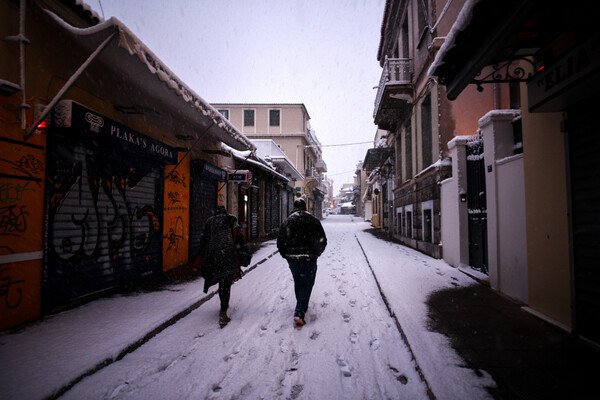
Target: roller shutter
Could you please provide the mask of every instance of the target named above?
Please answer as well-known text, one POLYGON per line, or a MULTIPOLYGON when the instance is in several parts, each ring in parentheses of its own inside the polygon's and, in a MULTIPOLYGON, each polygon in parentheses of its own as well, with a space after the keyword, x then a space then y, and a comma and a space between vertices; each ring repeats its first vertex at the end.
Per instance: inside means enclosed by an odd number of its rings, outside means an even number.
POLYGON ((79 140, 76 133, 57 130, 49 133, 46 205, 48 237, 46 243, 43 292, 45 300, 44 307, 51 310, 97 292, 124 285, 161 271, 162 259, 162 173, 164 165, 104 143, 79 140))
POLYGON ((569 142, 572 221, 572 226, 574 274, 575 323, 578 334, 600 344, 600 166, 598 159, 600 152, 600 131, 597 124, 596 115, 600 106, 600 102, 590 100, 568 110, 568 117, 567 122, 569 142))
POLYGON ((190 209, 190 259, 194 260, 199 251, 202 233, 206 220, 211 216, 215 215, 216 211, 218 196, 218 184, 226 180, 226 171, 222 170, 217 167, 205 162, 201 160, 193 160, 191 164, 191 178, 190 209))

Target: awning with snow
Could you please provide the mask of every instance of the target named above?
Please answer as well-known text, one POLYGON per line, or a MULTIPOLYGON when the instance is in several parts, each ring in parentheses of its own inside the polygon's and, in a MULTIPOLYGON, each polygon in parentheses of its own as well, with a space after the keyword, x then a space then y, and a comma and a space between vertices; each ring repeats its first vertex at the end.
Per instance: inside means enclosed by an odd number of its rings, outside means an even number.
POLYGON ((376 148, 368 149, 363 164, 363 170, 367 171, 371 171, 376 168, 381 166, 389 158, 392 153, 392 148, 386 147, 376 148))
POLYGON ((70 79, 76 79, 76 86, 90 93, 97 93, 99 97, 112 103, 115 109, 129 118, 143 118, 146 123, 161 127, 163 131, 172 132, 157 139, 174 147, 187 147, 199 139, 213 137, 238 150, 255 149, 254 145, 215 109, 185 84, 124 25, 114 17, 90 28, 75 28, 50 11, 42 10, 35 13, 39 21, 49 25, 52 34, 47 41, 56 40, 67 44, 68 54, 58 54, 60 46, 49 46, 49 57, 60 59, 65 71, 69 71, 70 79), (78 70, 86 59, 89 64, 82 72, 78 70))
MULTIPOLYGON (((536 2, 535 0, 507 0, 502 2, 494 0, 467 0, 434 60, 427 75, 437 77, 439 82, 447 87, 447 97, 453 101, 460 93, 486 65, 509 60, 521 46, 515 46, 518 41, 526 41, 527 37, 520 38, 516 33, 526 19, 531 17, 530 13, 536 2)), ((524 56, 530 54, 518 54, 524 56)))

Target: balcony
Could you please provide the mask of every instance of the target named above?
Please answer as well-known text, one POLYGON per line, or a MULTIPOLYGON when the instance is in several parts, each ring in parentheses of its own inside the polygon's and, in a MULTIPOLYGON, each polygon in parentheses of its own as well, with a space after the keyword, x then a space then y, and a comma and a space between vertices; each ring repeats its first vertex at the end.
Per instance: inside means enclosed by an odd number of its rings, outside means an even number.
POLYGON ((317 173, 322 173, 327 172, 327 167, 325 162, 321 159, 320 159, 316 161, 315 166, 317 173))
POLYGON ((412 105, 413 88, 412 86, 411 59, 397 59, 386 59, 384 64, 382 73, 375 102, 374 117, 375 124, 381 129, 389 130, 393 130, 396 123, 401 122, 404 117, 410 112, 412 105))

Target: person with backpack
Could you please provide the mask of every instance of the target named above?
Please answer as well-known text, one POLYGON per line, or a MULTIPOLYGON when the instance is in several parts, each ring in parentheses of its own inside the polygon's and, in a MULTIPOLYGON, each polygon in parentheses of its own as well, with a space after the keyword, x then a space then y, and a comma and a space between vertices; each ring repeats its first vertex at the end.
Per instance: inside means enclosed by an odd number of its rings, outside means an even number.
POLYGON ((281 256, 287 260, 290 269, 294 280, 294 287, 296 299, 296 306, 294 312, 294 322, 299 328, 305 324, 305 316, 314 284, 317 270, 317 259, 323 252, 327 244, 327 239, 320 221, 307 211, 305 199, 300 198, 294 201, 294 209, 280 228, 277 241, 277 246, 281 256))
POLYGON ((205 279, 204 288, 204 293, 207 293, 208 289, 215 284, 219 284, 218 292, 220 300, 219 324, 222 328, 229 323, 230 319, 227 313, 231 291, 231 287, 234 281, 241 279, 242 275, 241 266, 248 266, 252 255, 248 256, 249 249, 245 243, 243 235, 235 216, 228 213, 225 207, 220 205, 217 209, 217 213, 206 221, 200 243, 199 255, 195 263, 195 267, 200 267, 201 276, 205 279))

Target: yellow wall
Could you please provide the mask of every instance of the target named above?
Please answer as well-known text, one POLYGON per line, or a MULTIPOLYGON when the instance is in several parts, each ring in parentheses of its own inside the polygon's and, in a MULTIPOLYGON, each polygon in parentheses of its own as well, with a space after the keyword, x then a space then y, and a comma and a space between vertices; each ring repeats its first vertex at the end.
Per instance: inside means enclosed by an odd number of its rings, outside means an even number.
MULTIPOLYGON (((529 292, 529 307, 566 326, 571 326, 571 279, 569 257, 567 186, 565 156, 564 135, 560 130, 562 115, 558 113, 542 113, 528 114, 525 107, 522 115, 526 209, 527 213, 527 240, 529 292)), ((526 90, 522 90, 522 104, 528 104, 526 90)))
MULTIPOLYGON (((183 265, 188 261, 189 245, 189 215, 190 193, 190 162, 189 158, 185 158, 175 170, 175 166, 166 166, 165 171, 164 196, 163 233, 163 270, 165 271, 183 265)), ((179 161, 185 156, 185 153, 179 153, 179 161)))

